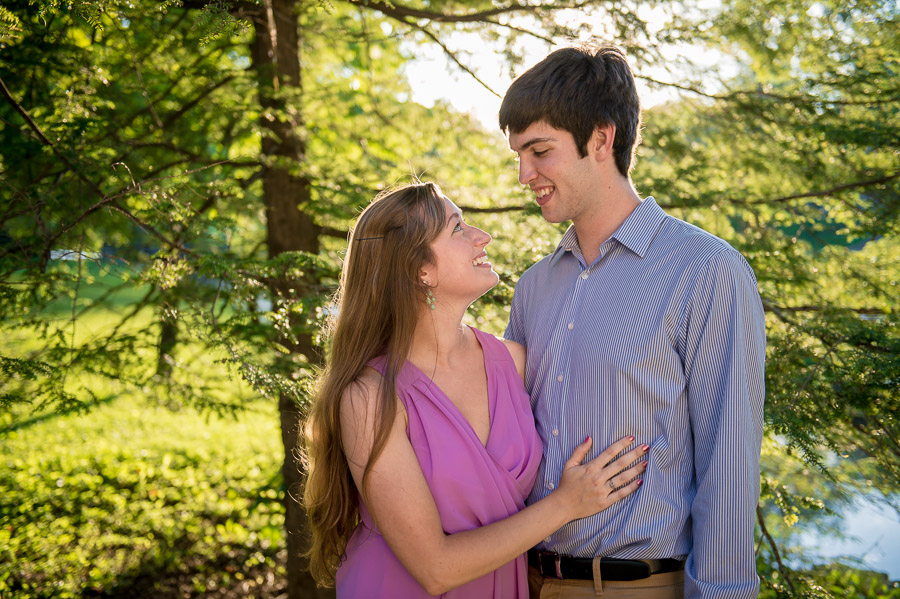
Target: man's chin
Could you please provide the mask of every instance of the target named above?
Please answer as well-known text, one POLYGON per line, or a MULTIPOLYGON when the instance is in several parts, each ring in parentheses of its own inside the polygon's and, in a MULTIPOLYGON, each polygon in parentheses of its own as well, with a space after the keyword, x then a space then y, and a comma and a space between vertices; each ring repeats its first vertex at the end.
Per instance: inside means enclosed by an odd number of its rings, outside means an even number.
POLYGON ((541 207, 541 213, 544 220, 550 223, 555 224, 561 223, 567 219, 561 217, 553 211, 552 207, 548 205, 541 207))

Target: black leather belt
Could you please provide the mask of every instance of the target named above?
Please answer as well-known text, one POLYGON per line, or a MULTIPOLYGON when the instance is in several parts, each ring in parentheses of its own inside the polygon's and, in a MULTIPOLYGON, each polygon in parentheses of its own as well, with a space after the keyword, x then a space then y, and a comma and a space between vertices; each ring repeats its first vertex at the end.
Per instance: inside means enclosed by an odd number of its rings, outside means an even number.
MULTIPOLYGON (((645 579, 655 574, 678 571, 684 568, 684 561, 675 559, 641 560, 629 560, 617 559, 602 557, 600 561, 601 580, 624 581, 645 579)), ((550 578, 593 580, 593 559, 572 557, 533 549, 528 551, 528 565, 539 570, 542 576, 550 578)))

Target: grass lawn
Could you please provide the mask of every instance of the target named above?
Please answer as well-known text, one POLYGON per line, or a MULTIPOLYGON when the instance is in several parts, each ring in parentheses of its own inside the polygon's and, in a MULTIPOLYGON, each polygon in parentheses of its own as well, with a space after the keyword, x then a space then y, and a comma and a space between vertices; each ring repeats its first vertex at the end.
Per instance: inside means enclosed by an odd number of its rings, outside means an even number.
POLYGON ((202 415, 189 408, 174 412, 145 399, 126 395, 104 403, 87 414, 13 417, 0 414, 0 598, 135 597, 273 597, 283 592, 284 554, 280 467, 282 451, 276 408, 260 402, 236 419, 202 415))

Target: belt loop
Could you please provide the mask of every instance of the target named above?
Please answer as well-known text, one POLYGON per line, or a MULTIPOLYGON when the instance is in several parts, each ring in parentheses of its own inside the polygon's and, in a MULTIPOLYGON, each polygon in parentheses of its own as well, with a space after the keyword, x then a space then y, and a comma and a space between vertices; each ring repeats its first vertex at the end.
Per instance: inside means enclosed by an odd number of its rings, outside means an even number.
POLYGON ((595 556, 592 561, 592 567, 594 588, 596 596, 601 597, 604 595, 602 584, 601 565, 601 556, 595 556))

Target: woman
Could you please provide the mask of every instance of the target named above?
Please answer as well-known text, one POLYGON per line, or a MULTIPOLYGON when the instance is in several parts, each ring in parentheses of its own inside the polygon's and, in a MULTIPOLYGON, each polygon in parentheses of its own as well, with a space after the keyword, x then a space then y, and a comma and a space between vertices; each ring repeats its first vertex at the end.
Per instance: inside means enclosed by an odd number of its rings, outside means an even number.
POLYGON ((311 571, 318 581, 329 585, 336 578, 338 597, 466 597, 527 598, 528 590, 524 552, 569 521, 594 514, 638 489, 646 446, 633 449, 606 467, 613 457, 623 452, 634 438, 622 439, 586 465, 579 464, 592 446, 590 438, 575 448, 556 491, 541 501, 525 508, 524 501, 534 482, 542 451, 523 384, 524 348, 461 324, 468 306, 499 282, 485 251, 490 235, 465 223, 458 208, 432 183, 416 183, 381 194, 363 211, 352 234, 342 274, 329 363, 322 377, 306 429, 307 479, 305 501, 312 527, 311 571))

